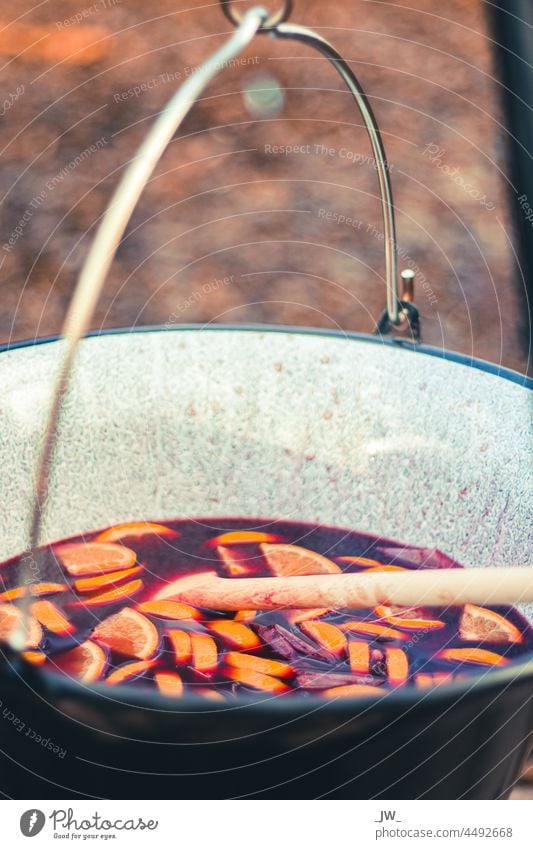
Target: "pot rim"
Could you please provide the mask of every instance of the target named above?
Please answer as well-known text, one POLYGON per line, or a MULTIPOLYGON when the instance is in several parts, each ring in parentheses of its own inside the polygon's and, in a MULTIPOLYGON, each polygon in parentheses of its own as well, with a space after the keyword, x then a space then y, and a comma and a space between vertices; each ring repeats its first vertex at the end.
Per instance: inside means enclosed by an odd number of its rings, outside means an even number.
MULTIPOLYGON (((157 325, 125 326, 114 328, 106 328, 89 331, 84 338, 120 335, 162 332, 200 331, 206 330, 220 332, 234 331, 252 332, 285 333, 297 335, 326 337, 384 345, 439 358, 449 362, 468 366, 475 369, 486 372, 522 386, 533 391, 533 378, 517 371, 482 359, 446 349, 414 342, 408 339, 389 337, 360 332, 302 326, 253 323, 186 323, 178 325, 157 325)), ((23 348, 29 348, 59 341, 63 338, 59 334, 34 338, 0 344, 0 354, 23 348)))
MULTIPOLYGON (((533 391, 533 379, 516 371, 467 355, 397 338, 390 338, 357 332, 301 326, 253 324, 211 324, 189 323, 177 325, 147 325, 104 329, 90 331, 85 338, 144 333, 212 330, 218 332, 231 331, 281 333, 329 337, 350 341, 382 344, 468 366, 504 379, 533 391)), ((403 688, 387 692, 387 698, 379 698, 379 709, 390 713, 401 707, 439 704, 465 697, 471 692, 474 696, 490 689, 504 690, 516 682, 533 677, 533 657, 525 661, 477 675, 468 676, 463 680, 426 690, 403 688)), ((244 696, 230 704, 208 705, 200 696, 188 695, 179 701, 180 714, 197 713, 200 706, 207 715, 236 709, 246 706, 289 714, 312 713, 319 708, 338 713, 345 713, 347 708, 368 708, 377 703, 365 697, 341 698, 335 701, 326 701, 317 694, 295 695, 282 699, 258 695, 244 696)), ((99 683, 88 685, 52 672, 42 675, 41 670, 28 668, 35 685, 37 677, 45 683, 45 696, 47 680, 50 689, 70 696, 97 697, 106 696, 112 701, 119 701, 125 707, 170 711, 172 702, 158 693, 148 689, 136 691, 120 685, 112 690, 99 683)), ((11 342, 0 346, 0 353, 61 341, 60 335, 11 342)))

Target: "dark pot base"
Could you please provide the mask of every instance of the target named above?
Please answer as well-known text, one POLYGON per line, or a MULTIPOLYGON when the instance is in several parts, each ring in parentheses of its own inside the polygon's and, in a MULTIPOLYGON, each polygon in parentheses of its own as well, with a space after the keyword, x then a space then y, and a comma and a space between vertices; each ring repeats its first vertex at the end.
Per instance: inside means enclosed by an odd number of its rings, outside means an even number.
POLYGON ((12 672, 3 681, 0 732, 0 786, 6 796, 18 799, 104 798, 159 799, 285 798, 394 799, 494 799, 507 797, 532 746, 533 692, 530 676, 522 676, 506 686, 477 687, 467 692, 437 692, 416 701, 391 696, 379 703, 356 708, 355 703, 316 703, 304 713, 300 704, 262 702, 229 710, 223 707, 201 712, 175 713, 139 705, 128 707, 92 691, 48 692, 41 697, 12 672))

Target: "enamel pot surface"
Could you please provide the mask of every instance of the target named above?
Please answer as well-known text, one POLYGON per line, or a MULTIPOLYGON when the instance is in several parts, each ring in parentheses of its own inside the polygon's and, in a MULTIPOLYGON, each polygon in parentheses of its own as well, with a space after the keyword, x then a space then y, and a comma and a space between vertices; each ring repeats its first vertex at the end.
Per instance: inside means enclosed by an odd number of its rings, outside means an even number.
MULTIPOLYGON (((526 379, 477 363, 363 337, 279 328, 218 328, 110 333, 86 339, 81 346, 60 429, 43 535, 48 542, 133 519, 198 518, 209 521, 225 516, 291 520, 337 526, 442 550, 469 568, 529 563, 532 549, 531 388, 526 379)), ((507 795, 530 748, 533 725, 533 659, 430 691, 401 690, 378 701, 251 698, 231 706, 188 699, 175 705, 152 693, 87 685, 42 673, 11 656, 0 663, 0 786, 14 798, 102 797, 107 798, 498 798, 507 795)), ((1 416, 0 461, 0 559, 11 557, 26 549, 36 461, 62 341, 5 350, 0 356, 1 416)), ((532 620, 533 610, 521 609, 532 620)))

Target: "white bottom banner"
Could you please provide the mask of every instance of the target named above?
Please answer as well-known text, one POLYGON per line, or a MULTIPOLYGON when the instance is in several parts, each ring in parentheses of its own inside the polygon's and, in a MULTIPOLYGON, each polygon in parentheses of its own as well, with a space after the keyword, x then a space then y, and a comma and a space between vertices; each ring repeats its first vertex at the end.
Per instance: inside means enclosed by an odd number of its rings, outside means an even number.
POLYGON ((533 802, 525 801, 502 802, 464 801, 266 801, 39 801, 3 801, 1 809, 2 828, 0 844, 3 848, 28 847, 28 840, 35 838, 35 848, 69 844, 130 847, 160 846, 164 848, 190 846, 196 849, 233 849, 247 842, 254 849, 301 849, 329 849, 333 846, 349 849, 404 847, 423 849, 451 846, 478 847, 508 847, 512 849, 531 849, 533 843, 531 829, 533 802))

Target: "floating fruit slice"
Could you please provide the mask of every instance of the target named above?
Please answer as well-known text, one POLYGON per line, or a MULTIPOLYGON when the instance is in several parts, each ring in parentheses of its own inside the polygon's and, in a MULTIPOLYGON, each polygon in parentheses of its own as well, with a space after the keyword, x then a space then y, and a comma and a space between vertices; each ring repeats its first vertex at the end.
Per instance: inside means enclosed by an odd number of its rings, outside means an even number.
POLYGON ((415 684, 418 689, 427 689, 449 683, 453 682, 453 675, 449 673, 418 673, 415 677, 415 684))
POLYGON ((66 635, 74 633, 75 628, 64 615, 52 602, 43 599, 31 604, 31 611, 36 620, 50 631, 58 635, 66 635))
POLYGON ((235 577, 249 574, 250 570, 246 564, 247 558, 244 558, 244 562, 242 563, 235 557, 231 549, 223 546, 217 546, 217 554, 221 559, 228 574, 229 574, 235 577))
POLYGON ((159 633, 152 622, 136 610, 127 607, 105 619, 97 625, 93 633, 94 638, 119 654, 138 658, 144 660, 152 657, 157 649, 159 642, 159 633))
POLYGON ((225 675, 232 680, 245 686, 265 692, 275 694, 279 694, 289 692, 291 688, 277 678, 240 667, 228 667, 223 670, 225 675))
POLYGON ((347 685, 329 688, 321 692, 321 696, 325 698, 355 698, 363 696, 380 696, 382 693, 379 688, 370 686, 354 684, 355 685, 347 685))
MULTIPOLYGON (((21 611, 13 605, 8 603, 0 604, 0 641, 7 641, 12 633, 14 628, 22 626, 23 620, 23 615, 21 611)), ((36 648, 39 644, 42 638, 42 629, 40 625, 33 617, 29 617, 28 626, 28 632, 26 636, 26 648, 36 648)))
POLYGON ((366 570, 369 572, 387 572, 410 571, 405 567, 389 564, 385 565, 379 564, 366 570))
POLYGON ((222 693, 214 689, 202 688, 194 688, 193 694, 212 701, 225 702, 225 699, 222 693))
POLYGON ((37 651, 31 650, 33 651, 25 651, 21 653, 23 658, 29 663, 33 665, 42 665, 46 662, 47 658, 43 652, 37 651))
POLYGON ((471 604, 466 604, 460 619, 459 628, 460 635, 463 639, 476 641, 519 644, 524 642, 524 636, 516 626, 501 615, 491 610, 471 604))
POLYGON ((156 661, 152 660, 145 660, 126 663, 116 668, 109 674, 105 680, 105 684, 117 685, 133 679, 139 677, 155 665, 156 661))
POLYGON ((231 666, 256 672, 279 678, 288 678, 293 676, 294 672, 293 667, 288 664, 279 661, 267 659, 248 654, 230 651, 225 656, 225 662, 231 666))
POLYGON ((106 655, 103 649, 93 641, 87 640, 74 648, 53 656, 50 660, 51 664, 57 669, 67 675, 76 678, 85 683, 96 681, 101 677, 106 665, 106 655))
POLYGON ((234 620, 217 620, 206 623, 211 631, 223 639, 233 647, 243 650, 256 648, 261 646, 262 642, 252 629, 241 623, 234 620))
POLYGON ((279 542, 282 538, 277 535, 269 533, 243 530, 244 531, 229 531, 208 540, 205 544, 208 548, 215 548, 219 546, 246 544, 254 544, 279 542))
POLYGON ((391 640, 407 640, 409 635, 403 634, 399 631, 377 623, 371 623, 354 620, 342 624, 340 627, 343 631, 353 632, 359 634, 372 636, 378 639, 391 640))
MULTIPOLYGON (((59 583, 54 583, 51 582, 47 583, 32 584, 29 588, 32 595, 37 596, 52 594, 62 592, 68 589, 67 585, 59 583)), ((0 594, 0 602, 16 600, 23 597, 27 591, 27 587, 16 587, 1 593, 0 594)))
POLYGON ((323 616, 331 612, 330 609, 317 608, 313 609, 293 609, 285 612, 285 615, 288 622, 292 624, 298 624, 305 621, 318 619, 323 616))
POLYGON ((389 605, 387 606, 383 605, 376 608, 376 612, 379 611, 384 616, 395 617, 399 619, 406 619, 410 620, 415 619, 429 619, 424 609, 420 607, 407 607, 395 605, 389 605))
POLYGON ((139 605, 138 610, 146 614, 164 619, 177 620, 185 620, 190 619, 199 620, 201 616, 200 612, 195 608, 179 602, 167 600, 153 600, 139 605))
POLYGON ((118 584, 140 572, 144 568, 141 566, 135 566, 130 568, 97 576, 85 578, 81 578, 74 581, 74 586, 78 593, 88 593, 118 584))
POLYGON ((368 558, 356 556, 339 556, 334 559, 339 563, 351 565, 365 567, 383 567, 383 564, 376 560, 368 558))
POLYGON ((338 573, 342 571, 340 567, 325 557, 313 551, 298 546, 286 544, 263 544, 259 547, 274 575, 281 576, 309 575, 327 573, 338 573))
POLYGON ((336 626, 326 622, 314 621, 308 621, 301 624, 302 631, 317 642, 321 646, 334 655, 338 657, 342 655, 345 651, 347 646, 347 639, 344 633, 336 626))
POLYGON ((108 590, 104 592, 84 597, 81 601, 75 603, 75 606, 91 607, 94 606, 105 606, 123 599, 129 599, 140 591, 143 587, 143 582, 140 578, 128 583, 108 590))
POLYGON ((191 656, 191 638, 189 633, 185 631, 177 629, 167 629, 166 633, 169 639, 173 649, 176 663, 180 665, 189 663, 191 656))
POLYGON ((482 649, 472 648, 453 648, 451 649, 445 649, 438 653, 438 657, 444 660, 458 662, 466 662, 489 666, 497 665, 502 666, 508 664, 509 660, 496 653, 482 649))
POLYGON ((407 611, 395 611, 390 607, 380 606, 375 609, 375 613, 378 618, 385 621, 390 624, 409 631, 427 630, 425 631, 441 629, 445 627, 445 623, 440 620, 433 620, 422 618, 416 618, 417 610, 407 611), (408 613, 412 614, 411 618, 408 613))
POLYGON ((249 622, 256 618, 257 610, 241 610, 236 613, 234 617, 235 621, 245 622, 249 622))
POLYGON ((349 659, 351 671, 354 673, 360 673, 362 674, 369 673, 370 669, 370 648, 367 642, 359 641, 351 641, 348 646, 349 659))
POLYGON ((167 538, 175 538, 179 536, 179 532, 173 530, 161 524, 145 521, 120 524, 105 530, 96 536, 94 541, 98 543, 107 543, 116 542, 124 538, 140 538, 150 535, 167 538))
POLYGON ((193 663, 194 669, 198 672, 210 674, 216 670, 218 664, 217 647, 213 638, 207 635, 199 634, 191 634, 191 643, 193 663))
POLYGON ((110 572, 131 567, 136 563, 136 553, 127 547, 111 543, 105 543, 89 542, 87 543, 75 543, 60 545, 54 548, 54 552, 68 573, 75 577, 99 574, 106 572, 110 572))
POLYGON ((162 695, 169 697, 178 698, 183 695, 183 683, 181 678, 177 673, 168 671, 155 672, 154 678, 159 690, 162 695))
POLYGON ((407 681, 409 673, 409 664, 407 654, 401 648, 389 647, 385 649, 386 666, 389 682, 395 686, 401 686, 407 681))

